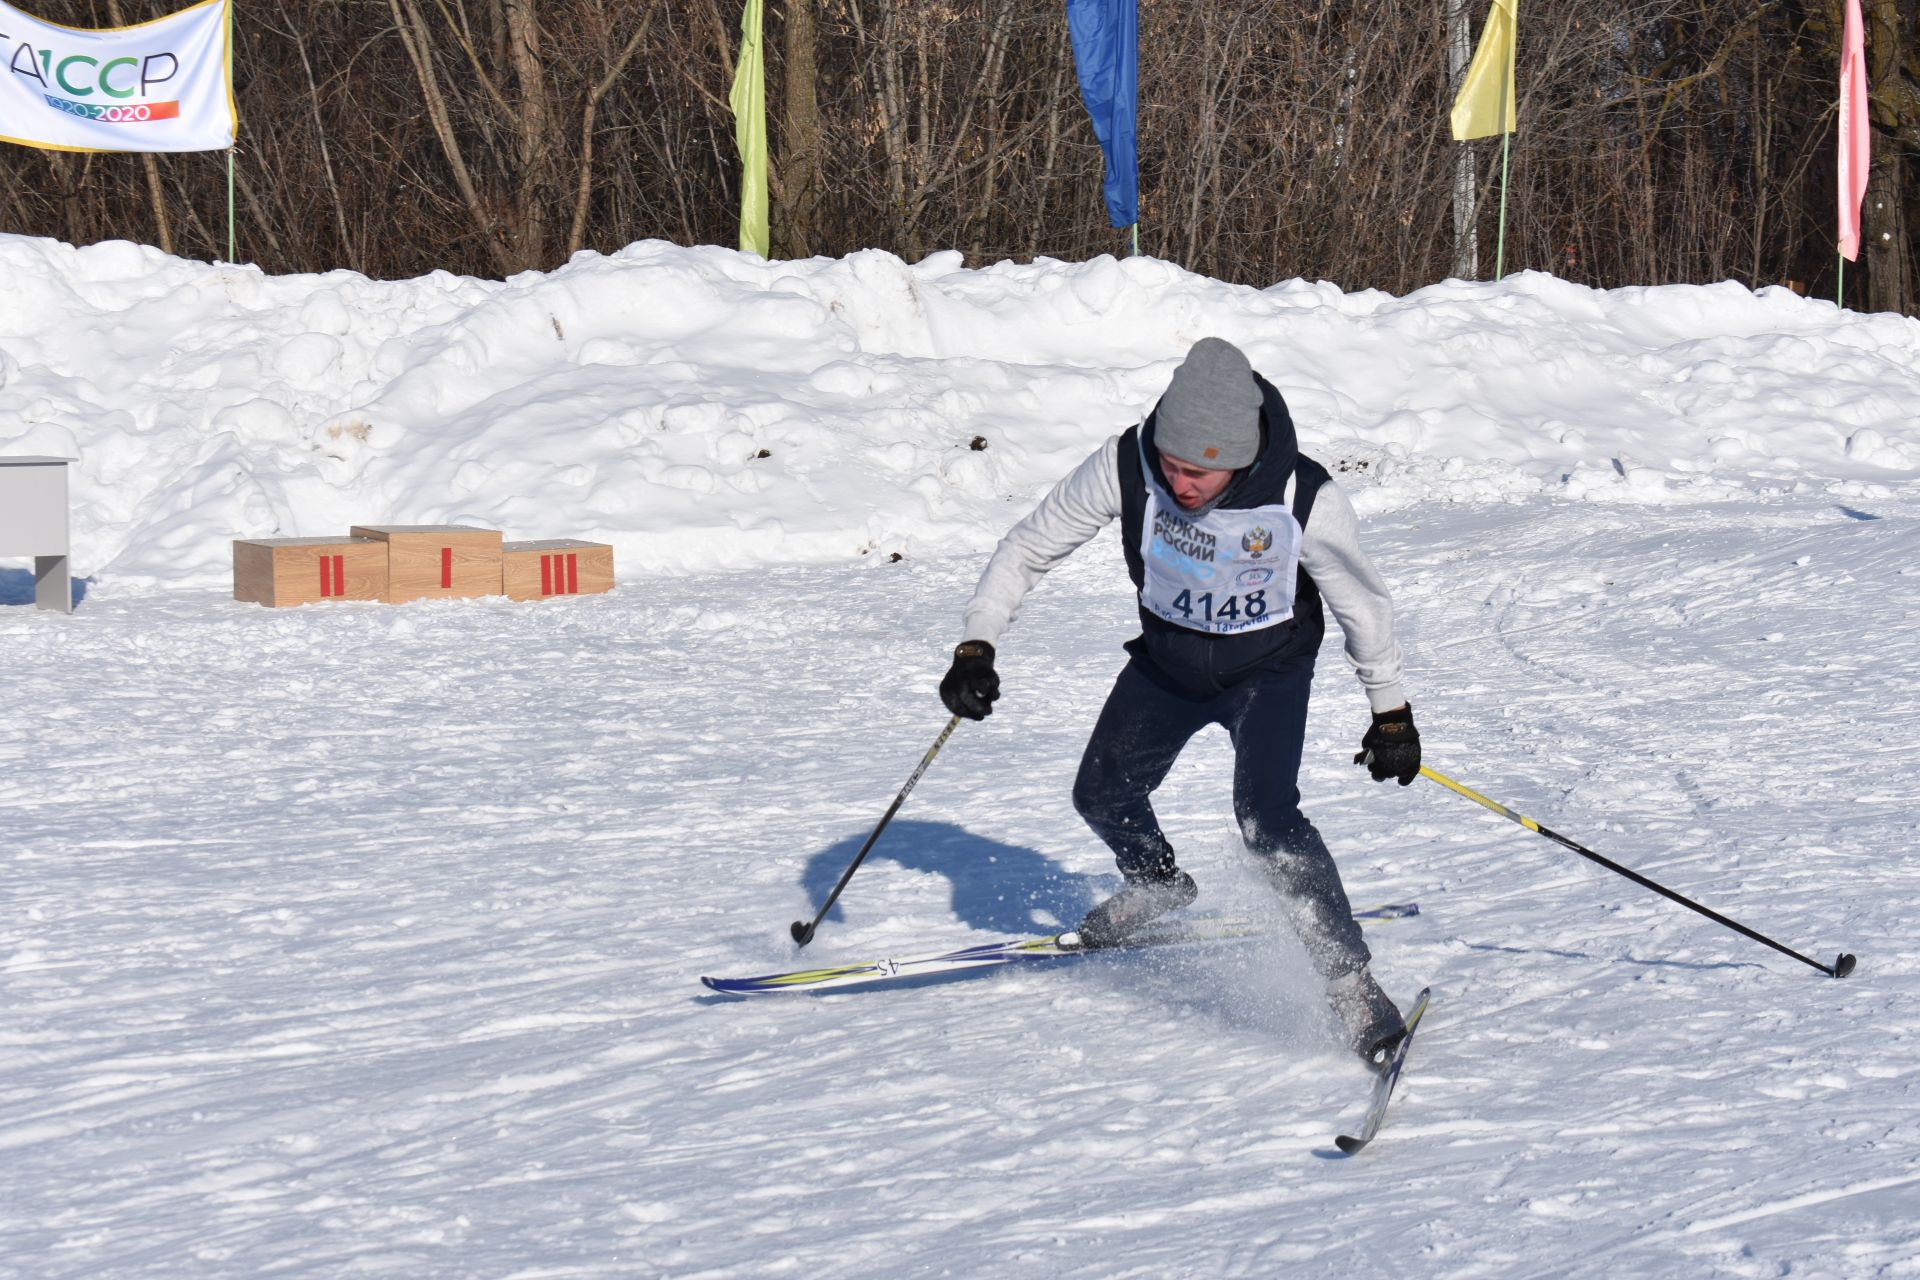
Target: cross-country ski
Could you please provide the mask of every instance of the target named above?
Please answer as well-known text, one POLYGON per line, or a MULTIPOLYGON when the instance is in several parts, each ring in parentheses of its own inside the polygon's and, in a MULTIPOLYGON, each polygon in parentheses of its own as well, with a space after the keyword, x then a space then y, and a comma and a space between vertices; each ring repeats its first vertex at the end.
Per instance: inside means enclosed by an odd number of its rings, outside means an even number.
POLYGON ((1113 954, 1142 948, 1217 942, 1257 936, 1262 927, 1254 921, 1220 921, 1181 928, 1163 925, 1110 947, 1097 949, 1078 945, 1073 933, 989 943, 932 955, 899 958, 747 978, 700 977, 703 985, 720 994, 741 996, 829 990, 941 976, 1024 961, 1113 954))
MULTIPOLYGON (((701 977, 700 981, 716 993, 739 996, 830 990, 939 976, 1027 961, 1116 954, 1135 949, 1228 941, 1260 937, 1269 927, 1256 919, 1182 918, 1164 921, 1119 943, 1097 948, 1084 945, 1074 932, 980 944, 942 953, 825 967, 747 978, 701 977)), ((1412 918, 1420 913, 1416 903, 1382 905, 1353 913, 1357 920, 1388 920, 1412 918)))
POLYGON ((1356 1154, 1374 1139, 1383 1123, 1389 1103, 1398 1084, 1416 1032, 1425 1016, 1430 1000, 1430 989, 1422 989, 1411 1003, 1403 1031, 1391 1045, 1377 1075, 1366 1112, 1358 1132, 1352 1135, 1342 1134, 1336 1137, 1336 1144, 1341 1151, 1349 1155, 1356 1154))

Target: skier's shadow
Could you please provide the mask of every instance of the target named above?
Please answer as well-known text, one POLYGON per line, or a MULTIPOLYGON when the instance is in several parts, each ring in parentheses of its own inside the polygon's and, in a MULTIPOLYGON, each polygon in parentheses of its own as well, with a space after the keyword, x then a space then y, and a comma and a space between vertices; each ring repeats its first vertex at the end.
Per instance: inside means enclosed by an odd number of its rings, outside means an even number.
MULTIPOLYGON (((1056 932, 1077 922, 1101 895, 1104 879, 1070 872, 1034 850, 990 840, 948 823, 902 820, 888 825, 855 876, 872 875, 876 863, 891 862, 903 868, 945 876, 952 886, 952 910, 961 922, 976 929, 1019 935, 1056 932)), ((811 855, 800 877, 809 904, 823 902, 869 835, 862 832, 811 855)), ((826 919, 844 920, 841 903, 836 902, 826 919)), ((857 894, 857 883, 847 891, 857 894)))

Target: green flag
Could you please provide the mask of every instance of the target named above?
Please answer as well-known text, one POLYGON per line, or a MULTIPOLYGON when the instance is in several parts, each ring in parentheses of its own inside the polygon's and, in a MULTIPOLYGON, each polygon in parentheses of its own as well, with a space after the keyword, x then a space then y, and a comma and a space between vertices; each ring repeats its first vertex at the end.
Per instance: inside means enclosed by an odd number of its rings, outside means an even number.
POLYGON ((741 189, 740 249, 769 257, 768 168, 763 47, 763 0, 747 0, 742 21, 740 53, 728 102, 736 118, 736 143, 743 165, 741 189))

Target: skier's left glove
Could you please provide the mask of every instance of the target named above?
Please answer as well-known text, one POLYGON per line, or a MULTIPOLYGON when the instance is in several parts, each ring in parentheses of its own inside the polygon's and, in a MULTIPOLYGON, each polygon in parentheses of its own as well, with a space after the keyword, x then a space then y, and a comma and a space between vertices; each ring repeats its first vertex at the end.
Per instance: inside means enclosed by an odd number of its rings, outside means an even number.
POLYGON ((978 721, 991 714, 993 702, 998 699, 1000 682, 993 665, 995 653, 993 646, 985 641, 967 640, 956 647, 952 664, 939 689, 941 699, 951 713, 978 721))
POLYGON ((1402 786, 1409 785, 1418 774, 1421 766, 1420 740, 1409 704, 1393 710, 1374 713, 1371 726, 1362 739, 1362 750, 1353 758, 1356 764, 1366 764, 1375 782, 1395 778, 1402 786))

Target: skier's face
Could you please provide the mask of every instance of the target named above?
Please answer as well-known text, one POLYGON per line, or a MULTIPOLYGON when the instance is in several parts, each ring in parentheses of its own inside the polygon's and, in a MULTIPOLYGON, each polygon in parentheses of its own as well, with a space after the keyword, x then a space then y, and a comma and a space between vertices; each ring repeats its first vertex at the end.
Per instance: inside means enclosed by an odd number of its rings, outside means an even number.
POLYGON ((1234 474, 1232 470, 1200 467, 1166 454, 1161 454, 1161 467, 1173 495, 1183 509, 1192 510, 1213 500, 1224 490, 1234 474))

